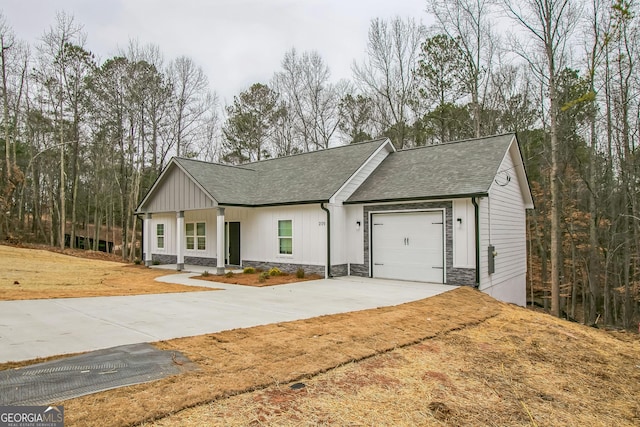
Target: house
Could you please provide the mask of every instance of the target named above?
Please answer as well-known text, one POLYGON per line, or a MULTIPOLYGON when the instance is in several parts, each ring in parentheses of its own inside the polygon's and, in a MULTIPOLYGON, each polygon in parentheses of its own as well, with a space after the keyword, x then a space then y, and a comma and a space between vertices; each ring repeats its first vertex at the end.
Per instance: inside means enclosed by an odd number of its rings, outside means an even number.
POLYGON ((138 206, 136 213, 144 218, 144 260, 146 265, 157 262, 177 265, 179 271, 187 263, 215 267, 222 274, 226 265, 262 268, 275 267, 292 272, 299 268, 328 277, 348 275, 473 286, 499 299, 521 305, 526 304, 526 233, 525 210, 534 207, 516 136, 507 134, 397 151, 387 138, 235 166, 177 158, 172 159, 138 206))

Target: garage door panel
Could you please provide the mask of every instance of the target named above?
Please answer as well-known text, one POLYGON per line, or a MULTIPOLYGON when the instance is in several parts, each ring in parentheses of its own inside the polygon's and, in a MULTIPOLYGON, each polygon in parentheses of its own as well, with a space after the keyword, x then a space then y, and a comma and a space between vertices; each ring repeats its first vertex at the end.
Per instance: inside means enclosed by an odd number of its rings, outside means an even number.
POLYGON ((372 275, 376 277, 394 279, 435 282, 442 283, 444 270, 443 215, 441 211, 435 212, 423 212, 380 214, 372 214, 372 228, 372 275))

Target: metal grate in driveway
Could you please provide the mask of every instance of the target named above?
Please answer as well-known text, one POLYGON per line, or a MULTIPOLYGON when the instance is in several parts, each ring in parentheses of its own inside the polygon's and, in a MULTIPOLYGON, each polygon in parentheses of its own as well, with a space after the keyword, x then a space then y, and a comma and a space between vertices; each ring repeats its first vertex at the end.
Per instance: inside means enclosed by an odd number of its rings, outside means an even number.
POLYGON ((122 346, 90 352, 80 355, 16 369, 0 371, 0 405, 44 405, 97 392, 130 385, 149 382, 190 370, 196 367, 180 353, 160 350, 147 343, 122 346))

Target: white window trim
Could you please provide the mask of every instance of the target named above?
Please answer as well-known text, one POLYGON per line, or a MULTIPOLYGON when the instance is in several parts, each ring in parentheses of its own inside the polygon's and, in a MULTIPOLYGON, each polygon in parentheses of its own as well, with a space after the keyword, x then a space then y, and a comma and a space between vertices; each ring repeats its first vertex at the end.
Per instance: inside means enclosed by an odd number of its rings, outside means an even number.
POLYGON ((292 218, 279 218, 276 222, 276 253, 277 257, 282 258, 293 258, 294 254, 294 222, 292 218), (279 233, 279 223, 282 221, 291 221, 291 237, 285 236, 281 237, 279 233), (291 254, 284 254, 280 252, 280 238, 291 238, 291 254))
POLYGON ((184 231, 184 247, 186 251, 193 252, 203 253, 207 252, 208 243, 207 240, 207 225, 206 221, 192 221, 186 222, 185 220, 184 231), (192 236, 187 236, 186 228, 188 224, 193 224, 194 228, 194 233, 192 237, 194 238, 194 247, 191 249, 188 248, 187 243, 187 238, 192 236), (205 228, 205 235, 197 235, 197 224, 204 224, 205 228), (205 249, 198 249, 198 238, 202 236, 205 240, 205 249))
POLYGON ((160 252, 162 252, 166 251, 167 243, 167 227, 165 223, 156 223, 155 230, 155 249, 160 252), (158 226, 159 226, 162 225, 163 229, 163 235, 162 233, 163 241, 163 245, 162 247, 158 245, 158 239, 160 236, 158 233, 158 226))

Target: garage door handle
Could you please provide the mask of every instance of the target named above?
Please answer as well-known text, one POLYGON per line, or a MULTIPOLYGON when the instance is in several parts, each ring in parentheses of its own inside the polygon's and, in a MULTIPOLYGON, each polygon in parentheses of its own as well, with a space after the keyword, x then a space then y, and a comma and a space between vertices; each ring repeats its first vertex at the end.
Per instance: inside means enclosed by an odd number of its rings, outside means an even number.
POLYGON ((374 263, 374 265, 381 266, 385 264, 382 263, 374 263))
POLYGON ((433 266, 432 267, 432 268, 437 269, 445 269, 443 267, 433 266))

